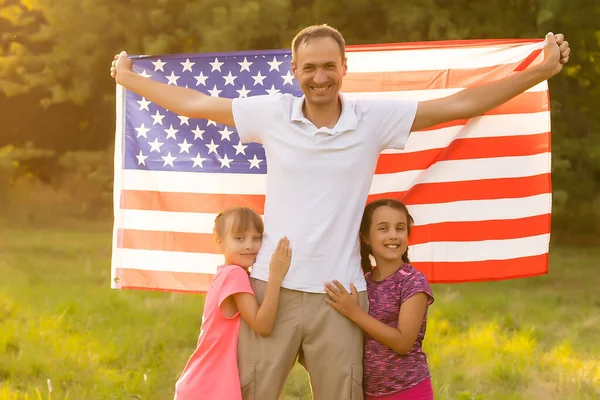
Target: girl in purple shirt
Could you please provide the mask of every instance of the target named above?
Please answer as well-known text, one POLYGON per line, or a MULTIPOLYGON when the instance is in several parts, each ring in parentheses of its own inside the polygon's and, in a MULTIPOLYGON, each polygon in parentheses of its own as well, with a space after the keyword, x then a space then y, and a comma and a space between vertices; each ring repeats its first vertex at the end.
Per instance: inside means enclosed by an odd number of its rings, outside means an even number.
POLYGON ((366 277, 369 302, 368 314, 359 307, 356 288, 351 284, 351 294, 337 281, 325 285, 330 298, 325 300, 339 312, 360 326, 365 332, 363 386, 366 400, 433 400, 433 391, 426 356, 422 349, 422 343, 425 335, 428 307, 434 300, 430 286, 425 276, 408 263, 408 240, 413 220, 404 204, 394 199, 381 199, 366 205, 360 228, 360 237, 362 265, 366 277), (375 258, 376 268, 371 267, 370 254, 375 258))

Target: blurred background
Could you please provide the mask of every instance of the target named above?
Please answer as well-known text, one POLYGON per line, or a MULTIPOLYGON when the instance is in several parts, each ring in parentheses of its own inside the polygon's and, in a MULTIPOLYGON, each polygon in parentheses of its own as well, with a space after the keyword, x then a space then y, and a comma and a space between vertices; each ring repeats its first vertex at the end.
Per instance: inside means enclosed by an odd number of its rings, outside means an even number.
MULTIPOLYGON (((512 281, 433 286, 438 299, 433 307, 426 339, 437 399, 600 399, 600 298, 596 291, 600 283, 600 2, 585 0, 402 0, 194 0, 0 0, 0 399, 171 399, 174 383, 194 347, 198 333, 203 299, 200 295, 109 290, 115 102, 115 85, 108 72, 114 54, 125 48, 131 55, 287 48, 296 32, 310 23, 326 23, 342 31, 348 45, 457 39, 506 38, 543 38, 547 32, 564 33, 572 49, 570 63, 550 83, 552 118, 553 223, 550 275, 512 281)), ((310 390, 304 371, 295 367, 286 387, 284 399, 310 399, 310 390)))

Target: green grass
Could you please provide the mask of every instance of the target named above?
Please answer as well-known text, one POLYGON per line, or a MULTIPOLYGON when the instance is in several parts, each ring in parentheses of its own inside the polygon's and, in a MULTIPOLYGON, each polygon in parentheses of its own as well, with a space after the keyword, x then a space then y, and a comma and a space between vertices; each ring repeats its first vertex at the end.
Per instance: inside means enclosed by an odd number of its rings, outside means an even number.
MULTIPOLYGON (((0 399, 88 400, 103 399, 172 399, 174 383, 195 345, 201 320, 202 296, 138 291, 118 291, 109 289, 110 271, 110 228, 86 225, 75 229, 0 229, 0 399)), ((552 248, 550 275, 535 278, 497 282, 433 286, 437 302, 432 306, 425 345, 432 371, 436 397, 441 400, 494 399, 586 400, 600 398, 600 296, 597 290, 600 283, 600 251, 589 248, 552 248)), ((306 375, 300 367, 296 367, 286 385, 284 399, 310 399, 306 375)))

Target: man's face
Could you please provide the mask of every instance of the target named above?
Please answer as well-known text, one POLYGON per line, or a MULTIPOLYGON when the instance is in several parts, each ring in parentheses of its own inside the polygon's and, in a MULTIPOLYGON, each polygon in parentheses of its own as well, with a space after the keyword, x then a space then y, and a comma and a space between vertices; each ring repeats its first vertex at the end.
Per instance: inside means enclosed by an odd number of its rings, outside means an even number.
POLYGON ((342 53, 337 42, 333 38, 327 37, 313 39, 308 43, 304 43, 299 46, 295 54, 295 58, 292 63, 292 71, 297 79, 304 94, 307 102, 317 105, 325 105, 337 101, 337 96, 342 84, 343 77, 346 73, 347 69, 346 59, 342 57, 342 53))

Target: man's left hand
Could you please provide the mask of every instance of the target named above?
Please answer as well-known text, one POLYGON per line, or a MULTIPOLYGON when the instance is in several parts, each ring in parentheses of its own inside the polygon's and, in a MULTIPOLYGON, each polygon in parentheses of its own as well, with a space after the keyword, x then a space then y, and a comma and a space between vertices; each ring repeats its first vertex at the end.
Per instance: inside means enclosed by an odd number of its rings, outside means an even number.
POLYGON ((544 48, 544 63, 548 71, 549 77, 551 77, 557 74, 561 71, 563 65, 568 62, 570 55, 570 49, 569 44, 565 39, 563 34, 554 35, 553 33, 548 33, 546 36, 546 44, 544 48))

